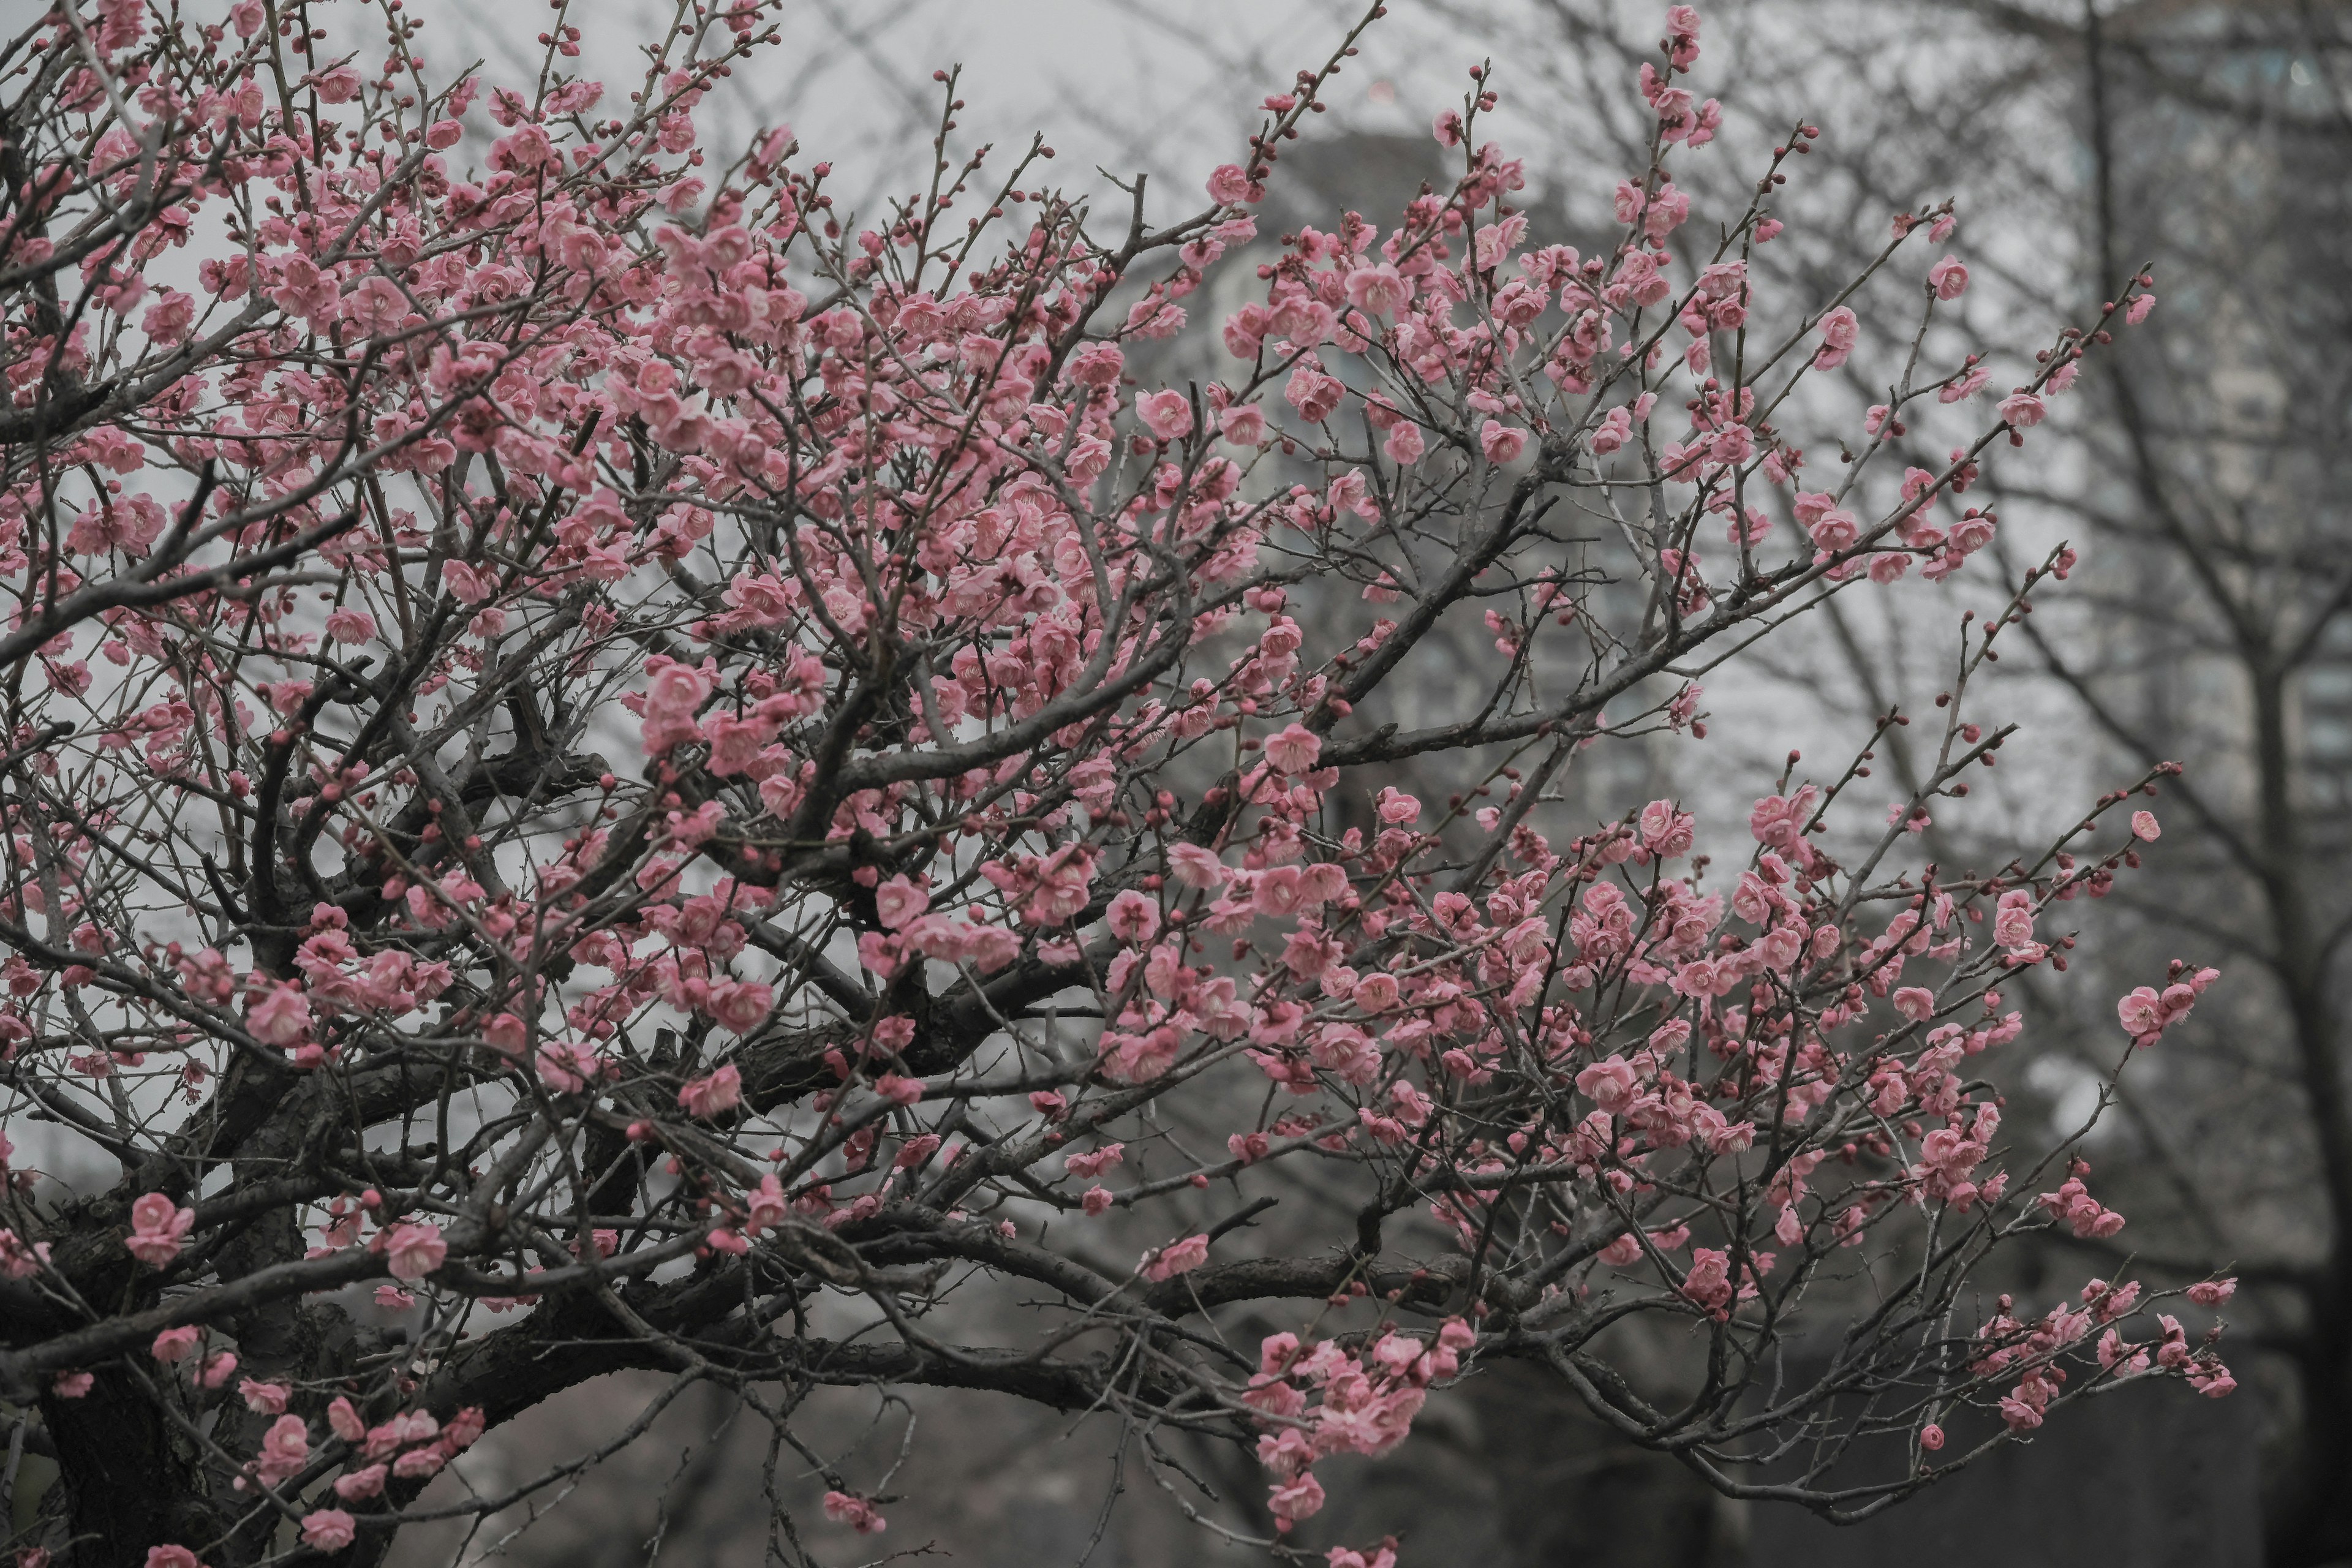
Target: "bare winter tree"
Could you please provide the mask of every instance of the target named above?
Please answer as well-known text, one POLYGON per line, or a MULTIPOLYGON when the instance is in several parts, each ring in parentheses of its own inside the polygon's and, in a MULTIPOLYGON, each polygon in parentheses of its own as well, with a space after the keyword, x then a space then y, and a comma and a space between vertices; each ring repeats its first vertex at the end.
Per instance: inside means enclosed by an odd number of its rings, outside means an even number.
POLYGON ((2116 287, 2139 259, 2157 258, 2168 292, 2188 305, 2105 368, 2091 389, 2104 417, 2084 440, 2096 467, 2055 495, 2104 560, 2091 587, 2103 635, 2084 647, 2037 635, 2036 656, 2121 756, 2195 755, 2209 763, 2181 791, 2191 844, 2125 903, 2152 945, 2187 941, 2239 956, 2248 985, 2188 1056, 2138 1094, 2132 1121, 2171 1225, 2168 1251, 2179 1266, 2225 1235, 2244 1275, 2263 1286, 2261 1343, 2290 1367, 2269 1537, 2273 1562, 2320 1564, 2352 1552, 2352 1352, 2341 1327, 2352 1310, 2352 1110, 2344 1082, 2347 895, 2347 676, 2352 676, 2352 550, 2345 368, 2352 343, 2345 247, 2351 239, 2352 107, 2343 12, 2283 5, 2184 15, 2090 12, 2053 52, 2084 83, 2077 116, 2093 173, 2079 299, 2116 287), (2249 1115, 2248 1100, 2272 1099, 2280 1111, 2249 1115))

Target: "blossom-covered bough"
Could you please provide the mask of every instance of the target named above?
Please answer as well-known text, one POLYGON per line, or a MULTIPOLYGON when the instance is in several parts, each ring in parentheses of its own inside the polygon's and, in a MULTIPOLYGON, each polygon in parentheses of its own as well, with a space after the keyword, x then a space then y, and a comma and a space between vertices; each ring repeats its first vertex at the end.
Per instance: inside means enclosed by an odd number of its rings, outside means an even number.
MULTIPOLYGON (((887 1497, 794 1430, 794 1410, 824 1384, 991 1390, 1132 1424, 1255 1444, 1271 1498, 1202 1521, 1290 1552, 1326 1456, 1395 1448, 1429 1391, 1496 1357, 1536 1361, 1627 1439, 1678 1455, 1724 1491, 1862 1516, 2069 1401, 2147 1373, 2226 1393, 2230 1374, 2136 1283, 2093 1281, 2044 1312, 1978 1300, 1971 1271, 2021 1232, 2116 1229, 2068 1145, 2011 1147, 1987 1071, 2020 1028, 2002 976, 2062 956, 2053 901, 2103 891, 2156 824, 2113 792, 2036 861, 1971 872, 1918 864, 1916 829, 2011 738, 1969 699, 2023 593, 1961 626, 1932 777, 1888 813, 1852 800, 1871 752, 1818 782, 1790 770, 1714 847, 1670 800, 1572 821, 1560 792, 1583 749, 1667 729, 1704 736, 1699 679, 1829 594, 1962 572, 1996 527, 1961 492, 2149 298, 2147 280, 2053 343, 1939 471, 1867 508, 1882 445, 1990 374, 1929 363, 1935 309, 1967 286, 1957 259, 1903 271, 1950 212, 1902 219, 1880 263, 1834 300, 1752 300, 1746 267, 1811 127, 1702 238, 1668 173, 1717 123, 1684 88, 1699 24, 1679 5, 1642 85, 1658 130, 1598 255, 1529 234, 1519 165, 1476 138, 1487 77, 1435 127, 1463 172, 1384 227, 1352 212, 1265 246, 1250 211, 1374 14, 1284 92, 1190 217, 1093 214, 1047 180, 1051 149, 958 159, 947 74, 934 178, 860 228, 781 128, 727 158, 698 145, 697 102, 777 35, 760 5, 682 5, 634 93, 568 77, 578 34, 559 5, 536 81, 427 81, 397 4, 355 55, 285 0, 238 0, 217 25, 84 0, 9 45, 0 163, 5 857, 0 1379, 62 1471, 24 1549, 77 1563, 225 1566, 304 1552, 376 1561, 403 1521, 506 1510, 636 1436, 680 1387, 716 1381, 772 1423, 778 1553, 803 1556, 791 1471, 835 1522, 879 1531, 887 1497), (575 1384, 625 1368, 674 1374, 655 1408, 553 1473, 476 1492, 427 1487, 481 1433, 575 1384), (1855 352, 1848 297, 1879 274, 1925 279, 1919 335, 1832 473, 1790 444, 1810 374, 1855 352), (1225 252, 1264 258, 1212 383, 1136 385, 1225 252), (1703 1366, 1669 1399, 1618 1371, 1614 1335, 1661 1316, 1686 1326, 1703 1366), (1441 724, 1394 718, 1443 635, 1484 623, 1441 724)), ((2183 968, 2123 1002, 2117 1064, 2187 1011, 2212 973, 2183 968)))

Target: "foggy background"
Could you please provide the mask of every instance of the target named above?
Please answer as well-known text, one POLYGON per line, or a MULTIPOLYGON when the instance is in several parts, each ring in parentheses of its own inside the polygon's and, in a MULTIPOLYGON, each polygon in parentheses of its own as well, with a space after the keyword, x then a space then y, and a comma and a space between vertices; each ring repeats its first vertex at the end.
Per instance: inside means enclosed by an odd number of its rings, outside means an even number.
MULTIPOLYGON (((1890 215, 1956 196, 1971 287, 1958 317, 1978 350, 2030 348, 2153 263, 2158 311, 1986 484, 2011 577, 2065 539, 2084 562, 2008 656, 1991 707, 2026 727, 1990 785, 1929 831, 1939 861, 1989 869, 2158 758, 2187 763, 2143 871, 2077 913, 2071 968, 2019 987, 2032 1025, 2003 1067, 2021 1130, 2079 1124, 2122 1044, 2113 1002, 2178 956, 2225 973, 2193 1016, 2132 1068, 2086 1152, 2130 1226, 2108 1242, 2053 1241, 1988 1288, 2032 1294, 2096 1272, 2177 1283, 2219 1265, 2242 1278, 2224 1349, 2244 1388, 2218 1405, 2168 1384, 2100 1399, 1881 1521, 1843 1533, 1771 1505, 1725 1502, 1671 1460, 1623 1447, 1551 1388, 1510 1369, 1433 1400, 1399 1454, 1328 1465, 1331 1504, 1295 1537, 1305 1548, 1400 1535, 1406 1563, 1696 1568, 1884 1561, 2312 1566, 2352 1560, 2352 1121, 2343 1079, 2347 809, 2352 809, 2352 7, 2314 1, 1716 0, 1692 87, 1724 102, 1726 132, 1675 170, 1698 209, 1724 209, 1798 122, 1825 132, 1781 199, 1789 230, 1758 257, 1759 289, 1822 298, 1886 241, 1890 215)), ((1053 142, 1059 179, 1123 214, 1108 178, 1142 174, 1155 216, 1197 208, 1207 171, 1241 155, 1258 100, 1323 55, 1361 9, 1309 0, 806 0, 788 6, 786 37, 698 117, 717 160, 757 127, 789 122, 845 202, 874 213, 925 168, 941 106, 933 69, 961 65, 959 142, 1053 142)), ((1260 226, 1266 237, 1356 207, 1382 226, 1441 165, 1427 127, 1489 59, 1503 104, 1482 126, 1528 165, 1533 243, 1586 238, 1648 133, 1632 78, 1657 38, 1664 5, 1599 0, 1393 0, 1301 143, 1286 151, 1260 226)), ((805 1433, 878 1471, 904 1448, 887 1537, 860 1542, 803 1509, 805 1543, 828 1562, 923 1551, 965 1564, 1117 1568, 1250 1559, 1197 1524, 1118 1443, 1118 1427, 982 1396, 831 1392, 811 1401, 805 1433)), ((1849 751, 1891 705, 1924 711, 1943 681, 1962 610, 1996 602, 1991 571, 1831 602, 1738 678, 1708 680, 1709 739, 1629 751, 1583 780, 1602 813, 1664 793, 1737 824, 1790 750, 1849 751)), ((765 1436, 707 1385, 671 1404, 646 1440, 472 1536, 416 1528, 395 1552, 399 1564, 759 1564, 766 1549, 765 1436)), ((497 1490, 626 1422, 661 1382, 620 1379, 575 1390, 485 1441, 439 1485, 497 1490)), ((544 4, 407 0, 440 74, 482 60, 491 81, 535 73, 544 4)), ((591 0, 581 70, 625 91, 667 5, 591 0)), ((1208 332, 1249 283, 1246 256, 1212 278, 1165 374, 1218 374, 1208 332)), ((1201 1445, 1177 1456, 1246 1518, 1265 1489, 1248 1456, 1201 1445)), ((1908 293, 1865 326, 1857 377, 1907 328, 1908 293)), ((1662 1333, 1632 1372, 1670 1386, 1685 1346, 1662 1333)), ((319 21, 381 47, 358 5, 313 3, 319 21)), ((1883 754, 1889 799, 1909 789, 1900 739, 1883 754)), ((1438 658, 1418 700, 1451 701, 1438 658)), ((814 1498, 786 1452, 775 1484, 814 1498)), ((0 23, 28 26, 39 6, 5 0, 0 23)))

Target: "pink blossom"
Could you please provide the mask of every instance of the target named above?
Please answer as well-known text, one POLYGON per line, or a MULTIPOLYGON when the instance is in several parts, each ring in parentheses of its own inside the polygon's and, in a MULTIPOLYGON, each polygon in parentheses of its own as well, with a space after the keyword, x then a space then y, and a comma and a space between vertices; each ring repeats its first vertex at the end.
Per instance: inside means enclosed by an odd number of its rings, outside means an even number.
POLYGON ((383 1249, 390 1270, 396 1279, 405 1281, 419 1281, 441 1267, 447 1254, 446 1241, 439 1228, 424 1222, 404 1222, 394 1226, 383 1236, 383 1249))
POLYGON ((141 331, 159 343, 175 343, 184 341, 194 318, 196 301, 193 296, 175 290, 165 289, 159 292, 157 299, 142 318, 141 331))
POLYGON ((390 331, 404 319, 409 310, 408 299, 396 283, 381 276, 372 276, 362 280, 342 300, 344 314, 362 333, 372 336, 390 331))
POLYGON ((1480 436, 1481 449, 1490 462, 1499 465, 1515 461, 1524 447, 1528 434, 1523 430, 1505 426, 1496 419, 1488 418, 1482 426, 1480 436))
POLYGON ((1239 359, 1251 360, 1260 353, 1269 324, 1265 306, 1252 300, 1228 317, 1222 330, 1222 337, 1229 353, 1239 359))
POLYGON ((340 643, 355 644, 367 642, 375 636, 376 628, 373 617, 366 612, 352 607, 341 607, 331 612, 327 618, 326 626, 329 637, 340 643))
POLYGON ((1692 814, 1677 811, 1668 800, 1655 800, 1644 806, 1638 819, 1643 847, 1664 860, 1677 858, 1690 852, 1695 842, 1696 824, 1692 814))
POLYGON ((1591 447, 1597 456, 1613 454, 1623 447, 1632 438, 1633 415, 1628 407, 1620 406, 1610 409, 1590 437, 1591 447))
POLYGON ((314 1510, 305 1515, 301 1527, 301 1536, 305 1544, 323 1552, 338 1552, 350 1545, 355 1537, 356 1528, 352 1515, 341 1510, 328 1508, 314 1510))
POLYGON ((2015 947, 2031 941, 2033 933, 2034 895, 2026 889, 2014 889, 2003 892, 1998 900, 1994 930, 1995 941, 2004 946, 2015 947))
POLYGON ((1225 868, 1213 852, 1199 845, 1181 842, 1170 847, 1167 851, 1171 869, 1178 880, 1192 888, 1204 889, 1217 888, 1225 879, 1225 868))
MULTIPOLYGON (((1324 374, 1310 363, 1302 362, 1285 383, 1284 396, 1307 424, 1320 424, 1331 416, 1345 397, 1346 384, 1335 377, 1324 374)), ((1319 340, 1323 331, 1319 316, 1312 328, 1301 326, 1301 335, 1319 340)))
POLYGON ((739 1036, 751 1033, 768 1016, 773 1005, 773 987, 759 982, 728 981, 712 985, 709 997, 709 1011, 720 1026, 739 1036))
POLYGON ((858 1534, 877 1534, 887 1530, 887 1521, 869 1501, 835 1490, 828 1490, 823 1498, 823 1507, 827 1518, 836 1522, 850 1525, 858 1534))
POLYGON ((1615 1113, 1631 1103, 1638 1080, 1634 1068, 1621 1057, 1612 1056, 1605 1061, 1584 1068, 1578 1073, 1575 1080, 1577 1090, 1603 1110, 1615 1113))
POLYGON ((192 1324, 163 1330, 156 1335, 150 1349, 152 1358, 160 1363, 172 1363, 183 1361, 194 1352, 201 1331, 192 1324))
POLYGON ((264 1484, 275 1486, 300 1470, 309 1459, 309 1445, 306 1425, 299 1415, 288 1415, 278 1416, 265 1434, 256 1468, 264 1484))
POLYGON ((2160 835, 2160 826, 2154 814, 2145 809, 2133 812, 2130 821, 2131 834, 2136 839, 2151 842, 2158 838, 2160 835))
POLYGON ((1325 1501, 1325 1490, 1311 1471, 1305 1471, 1291 1480, 1273 1488, 1269 1499, 1269 1510, 1276 1516, 1278 1526, 1310 1517, 1320 1510, 1325 1501))
POLYGON ((1349 273, 1346 286, 1348 298, 1352 304, 1372 317, 1383 317, 1392 314, 1409 302, 1412 296, 1412 287, 1392 264, 1382 263, 1359 268, 1349 273))
POLYGON ((124 1242, 126 1250, 147 1266, 159 1268, 168 1266, 183 1249, 185 1237, 194 1220, 194 1210, 175 1206, 170 1198, 160 1193, 148 1193, 135 1201, 131 1207, 132 1233, 124 1242))
POLYGON ((1968 285, 1969 279, 1967 268, 1955 258, 1948 255, 1932 266, 1928 273, 1928 285, 1937 298, 1948 301, 1958 298, 1968 285))
POLYGON ((1195 1235, 1172 1243, 1147 1256, 1142 1267, 1143 1278, 1152 1281, 1162 1281, 1202 1267, 1207 1261, 1209 1242, 1205 1235, 1195 1235))
POLYGON ((267 1044, 282 1047, 293 1045, 307 1036, 311 1023, 311 1010, 304 992, 289 984, 278 984, 247 1005, 247 1023, 256 1037, 267 1044))
POLYGON ((714 689, 714 679, 701 669, 657 656, 647 662, 650 678, 644 702, 643 743, 646 756, 655 756, 698 735, 692 719, 714 689))
MULTIPOLYGON (((149 1548, 146 1554, 144 1568, 205 1568, 194 1552, 184 1545, 164 1544, 149 1548)), ((259 9, 258 0, 241 0, 241 5, 251 5, 256 11, 259 9)))
POLYGON ((369 1464, 338 1478, 332 1484, 332 1489, 339 1499, 347 1501, 360 1500, 380 1495, 389 1476, 389 1466, 380 1462, 369 1464))
POLYGON ((703 1077, 688 1081, 677 1092, 677 1102, 688 1114, 704 1119, 714 1119, 741 1103, 741 1079, 740 1068, 730 1062, 703 1077))
POLYGON ((763 1175, 759 1184, 746 1198, 745 1228, 753 1234, 775 1228, 784 1223, 789 1212, 779 1178, 771 1173, 763 1175))
POLYGON ((1681 1291, 1686 1298, 1710 1313, 1720 1313, 1731 1300, 1733 1292, 1729 1272, 1727 1254, 1718 1249, 1694 1248, 1692 1264, 1685 1274, 1681 1291))
POLYGON ((1138 945, 1150 942, 1160 928, 1158 905, 1145 895, 1131 889, 1121 892, 1113 899, 1106 911, 1106 925, 1112 934, 1123 942, 1138 945))
POLYGON ((1175 441, 1189 433, 1193 427, 1192 409, 1183 394, 1171 389, 1138 396, 1135 405, 1138 416, 1159 440, 1175 441))
POLYGON ((2202 1396, 2221 1399, 2234 1391, 2238 1384, 2226 1368, 2218 1365, 2207 1366, 2200 1364, 2192 1366, 2187 1374, 2190 1386, 2202 1396))
POLYGON ((1124 354, 1118 345, 1107 342, 1096 342, 1086 346, 1072 356, 1068 365, 1068 375, 1081 384, 1097 387, 1114 386, 1118 383, 1124 364, 1124 354))
POLYGON ((2056 1192, 2039 1194, 2038 1203, 2054 1218, 2068 1225, 2076 1237, 2103 1238, 2117 1233, 2126 1225, 2125 1217, 2101 1205, 2091 1196, 2080 1176, 2073 1176, 2056 1192))
POLYGON ((487 1429, 487 1416, 481 1405, 463 1406, 454 1414, 442 1430, 441 1443, 452 1451, 463 1451, 479 1440, 487 1429))
POLYGON ((1287 774, 1303 773, 1313 767, 1321 750, 1321 738, 1300 724, 1293 723, 1265 739, 1264 748, 1267 763, 1278 772, 1287 774))
POLYGON ((1207 190, 1213 200, 1222 205, 1234 205, 1258 200, 1261 194, 1260 188, 1249 180, 1245 172, 1236 164, 1227 163, 1219 166, 1212 174, 1207 184, 1207 190))
POLYGON ((2000 415, 2005 423, 2020 428, 2031 427, 2041 423, 2047 412, 2041 398, 2021 389, 2003 399, 1998 406, 2000 415))
POLYGON ((1087 889, 1094 874, 1093 855, 1081 846, 1070 845, 1057 849, 1036 865, 1036 887, 1024 905, 1024 917, 1034 924, 1051 927, 1065 924, 1086 906, 1087 889))
POLYGON ((1979 365, 1956 375, 1937 392, 1937 402, 1945 404, 1958 403, 1971 398, 1990 382, 1990 367, 1979 365))
POLYGON ((880 922, 886 930, 898 931, 925 912, 930 903, 928 889, 904 875, 897 875, 883 882, 875 890, 875 900, 880 922))
POLYGON ((532 1062, 538 1077, 553 1093, 579 1093, 600 1075, 604 1065, 593 1048, 584 1042, 556 1040, 541 1047, 532 1062))
POLYGON ((1860 534, 1860 524, 1852 511, 1833 506, 1826 494, 1811 497, 1801 493, 1796 499, 1796 513, 1800 522, 1807 527, 1809 536, 1817 549, 1834 553, 1849 549, 1857 542, 1860 534), (1809 507, 1809 499, 1818 503, 1809 507))
POLYGON ((447 1454, 438 1447, 413 1448, 393 1460, 392 1470, 394 1477, 404 1479, 417 1479, 436 1474, 447 1462, 447 1454))
POLYGON ((1859 323, 1853 310, 1842 304, 1826 312, 1818 325, 1822 342, 1812 361, 1814 367, 1825 371, 1836 369, 1845 363, 1858 342, 1859 323))
POLYGON ((246 1378, 240 1382, 238 1394, 250 1411, 276 1415, 283 1413, 291 1392, 288 1385, 246 1378))
POLYGON ((338 1395, 329 1404, 327 1418, 331 1428, 337 1436, 347 1442, 358 1442, 365 1435, 365 1426, 348 1396, 338 1395))

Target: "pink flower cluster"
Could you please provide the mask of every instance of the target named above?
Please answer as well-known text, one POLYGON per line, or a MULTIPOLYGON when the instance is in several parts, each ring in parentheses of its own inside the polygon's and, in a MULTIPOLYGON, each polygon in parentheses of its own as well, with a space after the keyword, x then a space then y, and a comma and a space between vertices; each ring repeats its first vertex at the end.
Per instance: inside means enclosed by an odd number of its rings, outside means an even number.
POLYGON ((1342 1452, 1380 1457, 1403 1441, 1433 1383, 1453 1377, 1476 1335, 1459 1319, 1448 1321, 1430 1342, 1393 1331, 1384 1333, 1365 1351, 1352 1353, 1328 1340, 1305 1350, 1297 1335, 1286 1332, 1269 1337, 1261 1343, 1260 1372, 1242 1395, 1267 1430, 1257 1441, 1257 1458, 1276 1477, 1268 1505, 1284 1531, 1320 1510, 1326 1496, 1311 1468, 1320 1458, 1342 1452))

